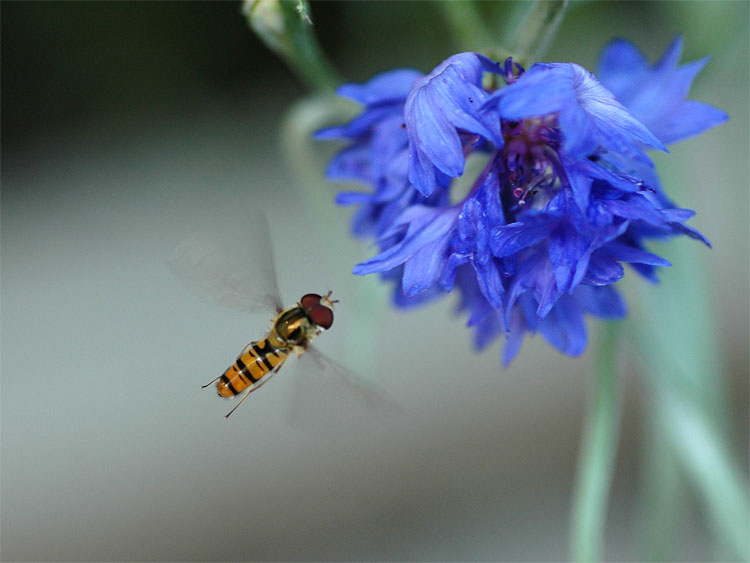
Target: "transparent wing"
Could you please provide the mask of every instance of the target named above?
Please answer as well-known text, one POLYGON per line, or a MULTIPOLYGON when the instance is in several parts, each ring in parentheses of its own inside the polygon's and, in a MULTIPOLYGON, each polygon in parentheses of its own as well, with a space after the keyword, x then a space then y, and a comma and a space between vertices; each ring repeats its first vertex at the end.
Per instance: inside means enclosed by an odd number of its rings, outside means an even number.
POLYGON ((315 347, 309 347, 296 362, 295 383, 293 387, 294 396, 291 406, 291 422, 308 425, 333 427, 368 420, 371 425, 373 420, 388 420, 394 415, 404 415, 404 411, 390 395, 321 353, 315 347))
POLYGON ((178 245, 167 263, 169 267, 186 288, 206 302, 248 312, 269 311, 283 308, 278 289, 268 224, 266 217, 261 214, 249 217, 242 217, 238 221, 196 233, 178 245))

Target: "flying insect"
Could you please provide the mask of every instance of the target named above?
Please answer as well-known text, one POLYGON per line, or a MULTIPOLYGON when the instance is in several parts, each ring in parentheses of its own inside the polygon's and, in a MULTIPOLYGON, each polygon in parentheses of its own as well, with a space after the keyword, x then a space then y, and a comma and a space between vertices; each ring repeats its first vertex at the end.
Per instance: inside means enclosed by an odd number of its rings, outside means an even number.
POLYGON ((249 343, 243 350, 232 365, 221 375, 201 388, 207 387, 217 381, 217 390, 219 397, 232 398, 245 391, 237 405, 225 416, 228 417, 243 402, 248 395, 258 389, 279 371, 289 356, 294 353, 299 357, 308 349, 313 338, 331 326, 333 322, 333 305, 336 301, 330 299, 331 291, 325 297, 315 294, 305 294, 296 305, 285 310, 281 310, 272 321, 272 327, 268 335, 263 339, 249 343))
POLYGON ((242 227, 223 232, 221 228, 207 232, 197 233, 180 244, 168 262, 169 267, 189 290, 205 301, 245 312, 275 311, 270 328, 265 337, 249 343, 240 353, 235 361, 220 375, 201 388, 215 384, 219 397, 234 398, 242 394, 238 403, 224 417, 229 417, 247 397, 271 379, 281 368, 290 356, 311 356, 314 361, 308 371, 324 372, 371 404, 382 401, 385 396, 351 377, 343 367, 327 358, 311 345, 314 338, 332 326, 334 300, 330 291, 323 296, 313 293, 306 294, 294 305, 284 308, 278 290, 266 216, 257 216, 242 227), (243 254, 248 254, 248 246, 251 258, 243 260, 243 254))

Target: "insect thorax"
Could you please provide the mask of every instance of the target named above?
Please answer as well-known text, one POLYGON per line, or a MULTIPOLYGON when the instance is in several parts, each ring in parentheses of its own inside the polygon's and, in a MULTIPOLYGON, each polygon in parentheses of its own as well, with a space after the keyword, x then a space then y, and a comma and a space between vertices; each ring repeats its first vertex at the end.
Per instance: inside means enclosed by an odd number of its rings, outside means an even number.
POLYGON ((317 333, 317 329, 310 320, 303 308, 299 307, 295 307, 282 311, 274 321, 272 333, 269 337, 269 340, 279 340, 271 343, 281 347, 306 346, 309 342, 317 333))

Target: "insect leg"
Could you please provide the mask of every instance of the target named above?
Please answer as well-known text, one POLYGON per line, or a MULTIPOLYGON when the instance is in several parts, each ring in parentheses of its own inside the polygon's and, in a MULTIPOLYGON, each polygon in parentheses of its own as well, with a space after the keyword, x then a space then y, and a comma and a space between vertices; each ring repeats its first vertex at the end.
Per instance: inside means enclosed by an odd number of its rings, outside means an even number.
POLYGON ((222 377, 223 374, 206 384, 201 386, 202 389, 207 387, 211 385, 222 377))
POLYGON ((278 371, 274 371, 269 373, 269 374, 255 384, 248 388, 248 389, 243 395, 238 403, 224 416, 226 420, 242 403, 249 395, 249 394, 258 389, 271 378, 273 374, 278 371))

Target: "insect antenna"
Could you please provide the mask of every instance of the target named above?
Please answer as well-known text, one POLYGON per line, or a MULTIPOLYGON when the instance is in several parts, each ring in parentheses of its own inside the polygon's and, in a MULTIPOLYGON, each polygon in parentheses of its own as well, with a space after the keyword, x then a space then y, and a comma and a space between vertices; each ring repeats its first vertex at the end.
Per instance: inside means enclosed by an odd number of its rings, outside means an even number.
POLYGON ((326 302, 329 307, 333 307, 333 304, 341 302, 338 299, 334 300, 330 298, 332 294, 332 290, 329 290, 326 296, 322 297, 320 301, 326 302))

